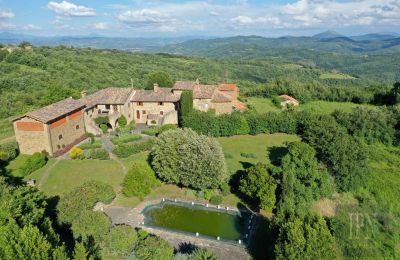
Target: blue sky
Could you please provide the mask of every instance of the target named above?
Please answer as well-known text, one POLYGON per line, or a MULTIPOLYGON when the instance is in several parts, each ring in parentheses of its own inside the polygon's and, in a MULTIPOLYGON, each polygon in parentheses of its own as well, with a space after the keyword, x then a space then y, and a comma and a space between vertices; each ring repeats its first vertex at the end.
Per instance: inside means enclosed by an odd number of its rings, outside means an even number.
POLYGON ((258 35, 275 37, 285 35, 311 35, 326 30, 335 30, 343 34, 352 35, 375 32, 395 32, 400 33, 400 0, 357 0, 353 1, 339 0, 297 0, 293 1, 283 0, 272 1, 250 0, 218 0, 198 1, 168 0, 164 1, 142 0, 97 1, 89 0, 0 0, 0 32, 9 31, 27 34, 42 35, 77 35, 98 34, 112 36, 122 36, 135 37, 201 35, 207 36, 258 35))

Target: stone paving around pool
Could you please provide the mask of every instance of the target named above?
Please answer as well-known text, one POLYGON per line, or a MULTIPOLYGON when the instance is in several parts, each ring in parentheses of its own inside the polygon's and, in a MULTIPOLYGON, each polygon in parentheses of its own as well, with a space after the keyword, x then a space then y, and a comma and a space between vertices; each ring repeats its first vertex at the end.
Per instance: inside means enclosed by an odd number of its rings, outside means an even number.
MULTIPOLYGON (((196 237, 175 232, 171 232, 155 228, 147 227, 140 224, 145 220, 141 212, 146 206, 160 203, 160 199, 156 200, 148 201, 143 202, 134 208, 123 207, 119 207, 111 205, 104 205, 100 204, 96 206, 94 210, 103 211, 111 220, 113 225, 120 225, 122 224, 129 225, 134 228, 141 228, 166 240, 178 250, 183 245, 190 243, 200 247, 204 247, 208 248, 217 254, 221 260, 242 259, 250 259, 250 256, 245 247, 232 245, 227 243, 196 237)), ((236 208, 230 208, 234 210, 236 208)))

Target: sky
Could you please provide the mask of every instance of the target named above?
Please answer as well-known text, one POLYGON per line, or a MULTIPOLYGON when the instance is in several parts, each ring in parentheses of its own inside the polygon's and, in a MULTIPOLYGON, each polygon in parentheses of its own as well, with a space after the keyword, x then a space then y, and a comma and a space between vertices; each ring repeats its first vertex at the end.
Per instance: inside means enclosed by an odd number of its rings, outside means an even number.
POLYGON ((288 35, 310 35, 327 30, 333 30, 346 35, 358 35, 366 33, 385 32, 393 32, 400 33, 400 0, 357 0, 353 1, 341 0, 278 0, 274 1, 260 0, 216 0, 200 1, 166 0, 162 1, 152 0, 67 0, 0 0, 0 32, 10 32, 26 34, 49 36, 64 35, 87 35, 92 34, 110 36, 145 37, 210 36, 254 35, 273 37, 288 35))

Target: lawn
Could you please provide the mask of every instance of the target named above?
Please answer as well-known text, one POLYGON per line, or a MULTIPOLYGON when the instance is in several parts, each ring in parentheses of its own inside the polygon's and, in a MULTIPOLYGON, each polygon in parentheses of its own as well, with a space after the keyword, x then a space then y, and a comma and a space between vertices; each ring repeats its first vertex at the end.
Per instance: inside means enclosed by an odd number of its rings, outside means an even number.
MULTIPOLYGON (((341 102, 319 101, 313 101, 305 103, 300 103, 300 106, 295 108, 299 111, 307 111, 312 113, 325 114, 330 114, 336 110, 347 112, 351 112, 352 109, 358 107, 363 107, 374 108, 375 106, 367 104, 359 104, 348 102, 341 102)), ((271 99, 267 98, 257 97, 248 97, 246 103, 253 107, 258 113, 275 112, 283 111, 282 110, 273 105, 271 99)))
POLYGON ((254 136, 247 135, 243 136, 224 137, 218 138, 224 152, 228 166, 228 171, 232 174, 236 173, 238 170, 242 170, 251 164, 254 164, 258 162, 269 163, 280 157, 284 151, 285 143, 288 142, 299 141, 300 139, 298 136, 278 133, 279 134, 262 134, 254 136), (248 158, 251 154, 253 158, 248 158))
MULTIPOLYGON (((122 168, 115 161, 109 160, 60 160, 56 166, 51 171, 47 179, 40 188, 46 195, 61 195, 82 184, 87 181, 92 180, 100 181, 112 185, 116 191, 123 178, 122 168)), ((31 175, 29 177, 37 176, 41 174, 35 172, 31 175)))
POLYGON ((250 107, 255 109, 258 113, 277 112, 281 111, 283 110, 277 107, 272 103, 271 99, 259 97, 248 97, 246 102, 250 107))

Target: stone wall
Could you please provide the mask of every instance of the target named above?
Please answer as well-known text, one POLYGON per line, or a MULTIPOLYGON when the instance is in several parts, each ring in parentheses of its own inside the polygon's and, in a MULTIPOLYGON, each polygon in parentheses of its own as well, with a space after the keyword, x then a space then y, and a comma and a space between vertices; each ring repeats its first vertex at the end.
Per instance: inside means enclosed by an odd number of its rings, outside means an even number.
POLYGON ((60 150, 62 150, 66 147, 73 143, 78 139, 85 135, 85 128, 84 124, 83 113, 82 113, 77 116, 73 118, 71 116, 67 116, 57 121, 66 119, 63 124, 53 127, 50 124, 50 129, 49 133, 51 142, 52 152, 55 153, 60 150))
POLYGON ((231 102, 226 102, 228 103, 213 103, 213 106, 211 106, 215 109, 216 115, 232 113, 233 111, 233 107, 231 102))
POLYGON ((197 109, 198 110, 206 112, 207 111, 211 108, 213 108, 212 105, 211 99, 194 99, 193 102, 193 108, 197 109))
MULTIPOLYGON (((154 114, 163 116, 168 114, 172 111, 176 111, 175 108, 175 104, 170 102, 163 102, 162 105, 158 102, 142 102, 140 106, 138 102, 132 102, 132 103, 131 107, 135 122, 138 123, 145 124, 147 121, 147 116, 150 114, 154 114), (139 116, 138 118, 138 114, 139 112, 139 116)), ((173 113, 170 117, 169 121, 173 122, 177 122, 177 113, 173 113), (171 117, 175 117, 175 120, 172 120, 171 117)))
POLYGON ((14 126, 15 136, 18 143, 21 154, 28 154, 30 155, 36 152, 40 152, 44 150, 52 154, 51 149, 50 142, 48 134, 48 126, 34 119, 26 117, 24 117, 12 123, 14 126))

